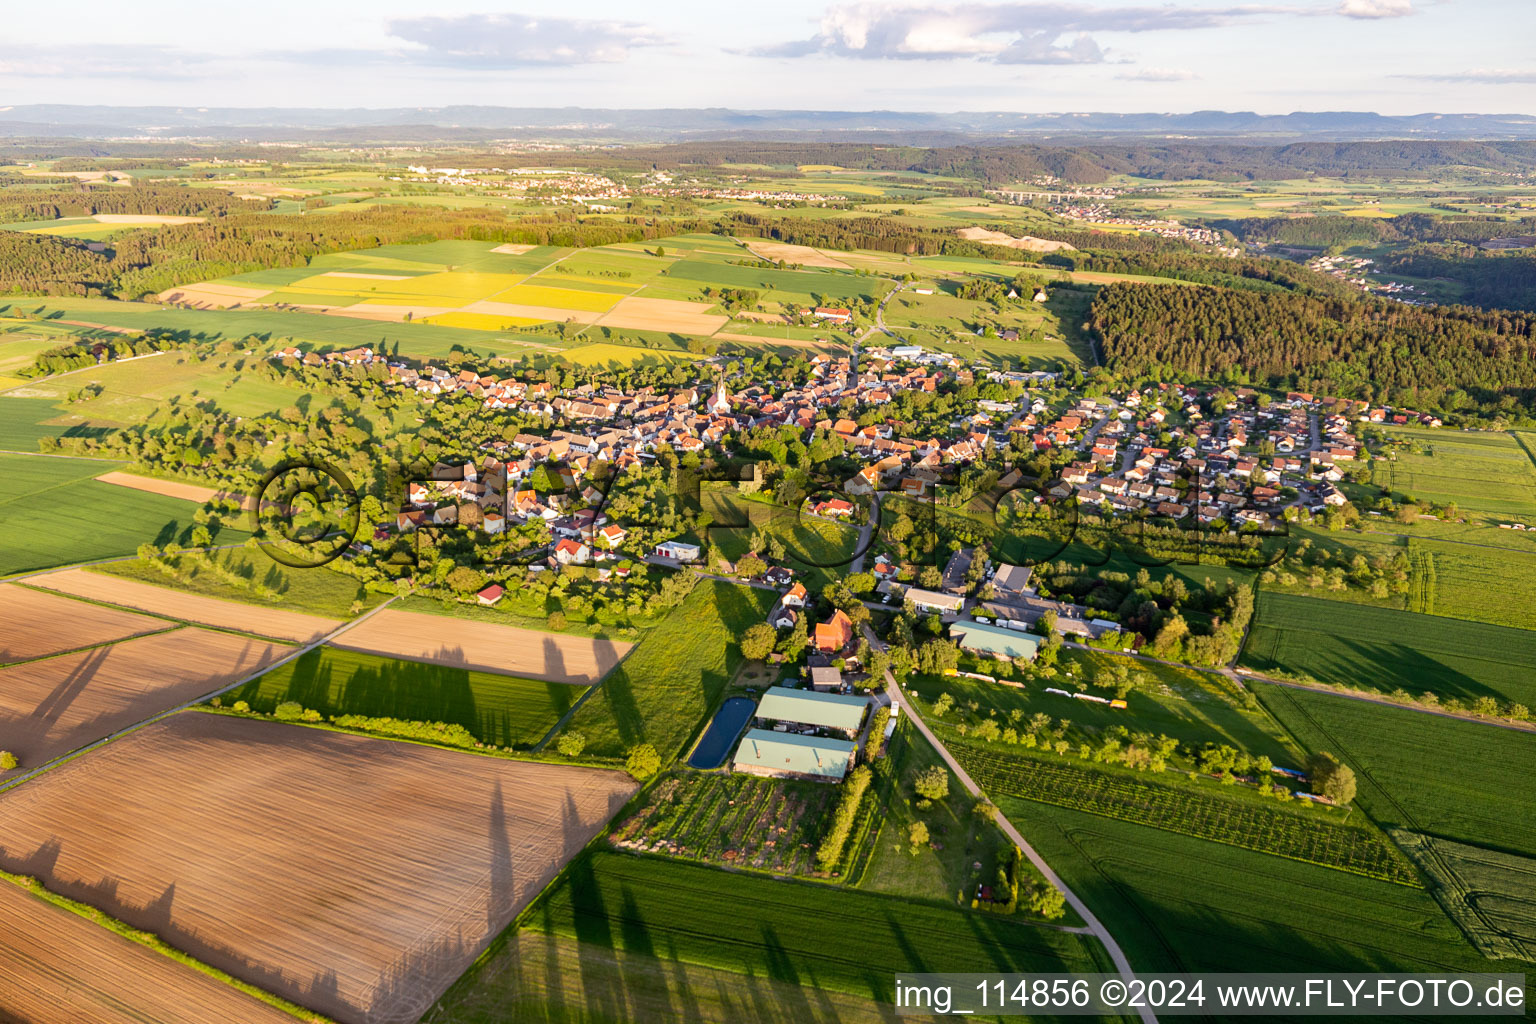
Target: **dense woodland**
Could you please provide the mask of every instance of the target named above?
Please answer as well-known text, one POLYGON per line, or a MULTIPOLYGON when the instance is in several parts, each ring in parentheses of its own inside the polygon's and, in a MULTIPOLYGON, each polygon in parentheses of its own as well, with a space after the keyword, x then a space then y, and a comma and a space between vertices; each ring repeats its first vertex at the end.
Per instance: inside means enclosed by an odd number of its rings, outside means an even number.
POLYGON ((1475 411, 1525 417, 1536 392, 1536 318, 1523 314, 1456 307, 1419 307, 1373 299, 1348 299, 1203 287, 1113 284, 1102 289, 1093 303, 1089 323, 1100 339, 1104 358, 1110 370, 1129 376, 1157 375, 1269 383, 1329 394, 1453 413, 1475 411))
POLYGON ((1381 262, 1382 269, 1387 272, 1455 282, 1461 289, 1461 301, 1471 305, 1536 310, 1536 256, 1520 254, 1500 254, 1465 246, 1417 246, 1394 253, 1381 262))
POLYGON ((195 188, 178 185, 135 184, 127 187, 77 185, 6 193, 0 203, 0 221, 4 223, 106 214, 142 214, 214 217, 268 210, 273 206, 270 200, 249 200, 237 198, 223 190, 195 188))
POLYGON ((1209 226, 1228 231, 1241 240, 1250 243, 1275 243, 1310 248, 1331 248, 1362 244, 1370 245, 1395 242, 1480 242, 1498 238, 1536 234, 1536 217, 1513 221, 1490 217, 1453 216, 1439 217, 1422 214, 1407 214, 1389 218, 1373 218, 1332 215, 1305 217, 1256 217, 1207 221, 1209 226))

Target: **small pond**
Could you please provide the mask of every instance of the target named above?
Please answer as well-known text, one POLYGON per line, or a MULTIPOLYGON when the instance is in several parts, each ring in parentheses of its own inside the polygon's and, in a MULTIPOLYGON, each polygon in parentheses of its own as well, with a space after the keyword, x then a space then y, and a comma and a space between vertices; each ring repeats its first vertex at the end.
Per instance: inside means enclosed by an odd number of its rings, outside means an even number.
POLYGON ((736 697, 726 701, 716 715, 688 761, 690 767, 705 770, 717 768, 722 764, 743 727, 750 719, 756 707, 756 701, 743 697, 736 697))

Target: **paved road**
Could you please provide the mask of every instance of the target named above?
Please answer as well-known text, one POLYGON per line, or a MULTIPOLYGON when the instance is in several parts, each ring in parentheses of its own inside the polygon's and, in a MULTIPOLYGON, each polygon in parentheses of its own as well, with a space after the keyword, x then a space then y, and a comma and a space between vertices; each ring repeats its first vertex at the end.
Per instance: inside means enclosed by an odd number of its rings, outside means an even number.
POLYGON ((865 556, 870 545, 873 532, 879 522, 881 493, 877 492, 872 495, 870 512, 867 520, 861 529, 858 537, 856 549, 859 553, 850 564, 849 570, 850 574, 862 572, 865 556))
MULTIPOLYGON (((1088 929, 1104 946, 1120 975, 1127 979, 1134 977, 1134 972, 1127 958, 1110 933, 1085 904, 1050 867, 999 809, 994 819, 1007 837, 1014 842, 1046 880, 1063 893, 1066 901, 1084 921, 1088 929)), ((985 797, 984 793, 915 711, 892 673, 887 670, 886 677, 887 690, 893 702, 936 750, 971 795, 985 797)), ((1139 1014, 1144 1024, 1156 1024, 1157 1016, 1149 1009, 1142 1009, 1139 1014)), ((866 624, 863 631, 871 646, 884 646, 866 624)))

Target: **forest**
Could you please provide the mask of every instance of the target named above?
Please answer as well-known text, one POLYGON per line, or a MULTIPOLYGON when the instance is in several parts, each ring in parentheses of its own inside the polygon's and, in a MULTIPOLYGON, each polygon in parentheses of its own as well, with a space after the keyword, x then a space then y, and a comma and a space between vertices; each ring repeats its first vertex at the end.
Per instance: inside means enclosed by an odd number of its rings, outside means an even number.
POLYGON ((223 190, 190 188, 180 185, 134 184, 129 187, 74 185, 12 193, 0 200, 0 222, 16 222, 109 214, 144 214, 182 216, 222 217, 241 212, 257 212, 271 209, 272 201, 240 199, 223 190))
POLYGON ((1448 216, 1440 217, 1423 214, 1407 214, 1389 218, 1371 218, 1336 215, 1304 217, 1257 217, 1206 221, 1210 227, 1228 231, 1240 240, 1250 243, 1276 243, 1312 248, 1346 247, 1357 244, 1371 245, 1392 242, 1458 242, 1475 243, 1503 237, 1536 234, 1536 218, 1529 217, 1514 221, 1491 217, 1448 216))
POLYGON ((1190 379, 1218 379, 1262 383, 1452 414, 1477 412, 1492 416, 1522 416, 1536 394, 1536 318, 1525 314, 1458 307, 1421 307, 1375 299, 1352 299, 1219 288, 1116 283, 1101 289, 1092 306, 1089 319, 1110 370, 1128 376, 1172 375, 1190 379))

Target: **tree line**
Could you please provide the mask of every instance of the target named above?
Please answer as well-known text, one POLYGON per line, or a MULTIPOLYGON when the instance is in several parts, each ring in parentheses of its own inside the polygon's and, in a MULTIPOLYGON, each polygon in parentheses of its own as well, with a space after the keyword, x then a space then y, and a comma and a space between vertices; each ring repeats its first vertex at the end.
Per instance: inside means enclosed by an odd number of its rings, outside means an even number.
POLYGON ((1213 287, 1116 284, 1101 289, 1090 310, 1090 327, 1097 335, 1107 367, 1116 373, 1260 383, 1405 406, 1451 412, 1474 406, 1491 413, 1524 416, 1536 392, 1536 318, 1519 312, 1478 310, 1467 307, 1419 307, 1377 299, 1349 299, 1293 293, 1256 292, 1213 287))
POLYGON ((42 190, 10 193, 0 200, 0 222, 17 222, 110 214, 135 214, 218 217, 272 209, 271 199, 251 200, 237 198, 222 190, 194 188, 178 185, 136 184, 126 187, 76 184, 42 190))

